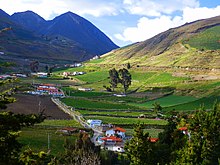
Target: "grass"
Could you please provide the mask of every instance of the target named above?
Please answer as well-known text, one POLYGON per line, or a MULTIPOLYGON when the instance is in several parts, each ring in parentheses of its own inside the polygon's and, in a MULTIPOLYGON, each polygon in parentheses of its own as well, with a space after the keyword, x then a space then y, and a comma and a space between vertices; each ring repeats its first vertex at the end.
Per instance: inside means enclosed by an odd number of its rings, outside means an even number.
POLYGON ((64 152, 64 147, 63 147, 65 139, 68 139, 74 141, 76 140, 77 135, 71 136, 61 136, 55 133, 56 132, 58 128, 52 127, 47 127, 37 126, 33 126, 35 127, 23 128, 21 131, 19 139, 18 137, 19 142, 26 146, 24 146, 22 149, 23 150, 31 148, 34 152, 44 151, 47 152, 48 150, 48 134, 49 136, 50 142, 49 142, 51 153, 51 154, 58 155, 64 152))
POLYGON ((151 112, 148 111, 144 112, 146 111, 141 112, 129 111, 119 111, 121 110, 116 111, 112 110, 108 111, 100 111, 92 110, 94 111, 83 110, 78 111, 83 115, 87 116, 88 115, 104 115, 102 116, 107 115, 111 116, 110 115, 126 116, 130 117, 128 116, 134 116, 136 117, 142 114, 149 115, 155 115, 151 112))
POLYGON ((61 136, 57 134, 56 133, 57 130, 63 127, 75 127, 79 128, 82 127, 79 123, 74 120, 43 120, 45 121, 32 127, 24 128, 21 131, 20 137, 17 139, 25 146, 22 150, 30 148, 34 151, 36 152, 43 151, 47 152, 48 148, 48 135, 49 133, 50 143, 50 149, 52 154, 57 155, 64 152, 64 147, 63 147, 65 139, 67 139, 75 141, 77 136, 77 133, 72 136, 61 136))
POLYGON ((77 121, 73 120, 43 120, 45 121, 39 124, 36 125, 43 126, 61 126, 76 127, 81 127, 81 126, 77 121))
POLYGON ((119 125, 122 124, 136 124, 140 122, 141 123, 153 125, 166 125, 167 123, 167 121, 163 120, 152 119, 136 118, 130 118, 114 117, 98 116, 87 116, 86 119, 96 119, 104 121, 102 122, 106 124, 112 123, 111 124, 119 125))
POLYGON ((188 41, 186 43, 192 46, 193 47, 194 47, 201 50, 203 49, 208 50, 215 50, 220 49, 220 45, 219 40, 220 36, 219 32, 220 30, 220 26, 217 26, 210 28, 201 33, 200 33, 194 37, 193 37, 188 41))
POLYGON ((172 110, 181 111, 188 111, 197 110, 202 106, 204 106, 205 109, 212 109, 213 105, 215 102, 216 101, 220 101, 220 96, 209 96, 211 97, 206 97, 199 99, 198 99, 194 101, 178 105, 174 105, 163 109, 166 111, 170 111, 172 110))
MULTIPOLYGON (((148 132, 150 137, 152 137, 157 138, 160 132, 163 132, 163 129, 144 129, 144 132, 148 132)), ((126 135, 130 135, 129 136, 133 135, 134 131, 134 129, 126 129, 126 135)))
POLYGON ((90 72, 83 75, 75 76, 73 76, 81 81, 83 81, 87 83, 93 83, 105 80, 108 78, 108 71, 106 70, 100 70, 102 71, 90 72))
POLYGON ((105 96, 110 94, 108 93, 101 92, 91 91, 85 91, 87 92, 76 90, 70 87, 65 87, 61 89, 69 96, 82 97, 100 97, 105 96))
POLYGON ((112 110, 121 110, 119 109, 128 110, 133 110, 138 109, 140 108, 130 105, 128 105, 120 103, 114 103, 103 101, 90 100, 86 99, 74 98, 65 98, 60 100, 64 102, 64 103, 77 109, 77 108, 92 109, 112 110))
POLYGON ((196 99, 197 101, 197 98, 189 96, 182 96, 171 95, 167 96, 157 99, 150 101, 145 102, 147 103, 137 104, 130 104, 133 105, 144 107, 150 109, 148 108, 153 108, 153 104, 156 102, 157 102, 163 107, 170 107, 175 105, 182 104, 195 101, 196 99))

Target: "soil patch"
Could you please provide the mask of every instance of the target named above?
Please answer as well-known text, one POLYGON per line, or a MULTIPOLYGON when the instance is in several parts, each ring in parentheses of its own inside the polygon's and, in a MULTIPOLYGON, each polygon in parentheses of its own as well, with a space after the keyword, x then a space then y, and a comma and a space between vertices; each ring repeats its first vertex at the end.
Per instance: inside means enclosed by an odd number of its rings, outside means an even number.
POLYGON ((48 119, 72 119, 72 117, 65 113, 60 109, 57 106, 57 105, 52 102, 50 97, 49 96, 45 96, 31 95, 18 94, 13 96, 14 97, 15 97, 17 101, 13 103, 7 105, 7 107, 6 111, 12 111, 13 113, 32 114, 37 114, 44 109, 45 109, 44 113, 48 116, 48 119))

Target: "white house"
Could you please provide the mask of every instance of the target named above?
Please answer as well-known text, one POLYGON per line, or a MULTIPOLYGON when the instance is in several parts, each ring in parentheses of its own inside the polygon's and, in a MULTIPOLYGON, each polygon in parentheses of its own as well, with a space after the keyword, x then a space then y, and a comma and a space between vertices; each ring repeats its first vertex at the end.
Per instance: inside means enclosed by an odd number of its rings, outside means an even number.
POLYGON ((102 120, 87 120, 87 124, 88 123, 90 127, 94 128, 96 126, 101 126, 102 122, 102 120))
POLYGON ((126 130, 122 128, 118 127, 113 127, 115 128, 112 128, 106 131, 106 136, 108 137, 117 135, 121 137, 122 138, 126 137, 125 136, 125 134, 126 130))
POLYGON ((79 91, 92 91, 92 88, 84 88, 80 87, 82 88, 78 88, 79 91))

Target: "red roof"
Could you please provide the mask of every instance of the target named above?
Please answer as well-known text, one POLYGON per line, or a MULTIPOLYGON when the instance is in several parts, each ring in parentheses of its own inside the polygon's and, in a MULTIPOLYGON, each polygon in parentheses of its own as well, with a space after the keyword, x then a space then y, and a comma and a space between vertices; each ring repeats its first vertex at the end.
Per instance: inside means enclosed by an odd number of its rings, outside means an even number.
POLYGON ((180 127, 179 130, 184 131, 188 130, 187 129, 187 127, 180 127))
POLYGON ((114 131, 126 132, 126 130, 122 128, 118 127, 116 127, 115 126, 114 131))
POLYGON ((150 138, 150 142, 153 142, 154 143, 158 141, 160 139, 158 138, 150 138))
POLYGON ((121 142, 122 140, 123 139, 113 136, 109 136, 111 137, 105 137, 101 138, 102 140, 107 141, 112 141, 121 142))

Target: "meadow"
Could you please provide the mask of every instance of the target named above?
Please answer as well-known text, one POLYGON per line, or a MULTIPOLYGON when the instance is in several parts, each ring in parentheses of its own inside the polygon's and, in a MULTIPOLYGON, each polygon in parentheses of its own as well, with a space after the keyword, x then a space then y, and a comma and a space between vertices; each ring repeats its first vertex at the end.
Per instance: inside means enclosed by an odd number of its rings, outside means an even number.
POLYGON ((58 155, 64 152, 64 148, 63 146, 66 139, 68 139, 72 141, 75 141, 78 135, 76 134, 75 134, 71 136, 62 136, 58 134, 56 134, 56 131, 64 127, 82 127, 76 121, 72 120, 45 120, 45 121, 32 127, 23 128, 21 131, 20 136, 18 139, 20 143, 25 146, 21 149, 23 150, 27 149, 31 149, 35 152, 43 151, 47 152, 48 150, 48 135, 49 137, 49 149, 51 150, 51 154, 56 155, 58 155))

